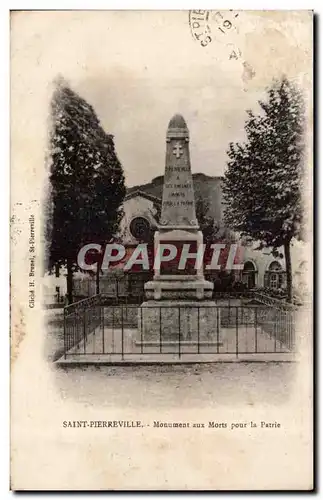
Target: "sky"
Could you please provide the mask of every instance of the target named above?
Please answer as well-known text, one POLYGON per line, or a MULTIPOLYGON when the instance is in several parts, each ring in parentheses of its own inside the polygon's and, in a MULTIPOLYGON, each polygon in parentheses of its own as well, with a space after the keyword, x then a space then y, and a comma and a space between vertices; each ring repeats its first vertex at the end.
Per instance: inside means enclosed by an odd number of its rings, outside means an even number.
MULTIPOLYGON (((190 145, 192 172, 201 172, 214 176, 223 175, 226 161, 226 151, 230 142, 244 140, 244 125, 247 109, 258 109, 257 100, 265 96, 265 91, 272 80, 285 74, 305 88, 311 85, 311 14, 307 11, 263 11, 233 11, 210 12, 208 24, 212 41, 203 48, 192 35, 187 11, 84 11, 46 12, 15 13, 12 20, 12 61, 15 95, 21 93, 21 99, 15 99, 14 105, 25 114, 32 113, 35 123, 35 108, 40 106, 39 95, 24 101, 25 92, 34 92, 38 85, 40 95, 45 87, 47 102, 51 96, 53 80, 60 74, 69 82, 70 86, 93 106, 106 132, 114 135, 116 150, 124 169, 127 187, 151 181, 153 177, 163 174, 165 166, 165 138, 168 122, 175 113, 183 114, 190 131, 190 145), (28 73, 23 79, 24 87, 19 88, 19 74, 24 56, 28 73), (220 32, 219 20, 230 20, 231 28, 220 32), (25 110, 24 106, 34 103, 33 109, 25 110), (238 59, 230 57, 234 49, 238 59), (15 55, 21 65, 15 67, 15 55)), ((27 138, 30 127, 26 122, 27 138)))

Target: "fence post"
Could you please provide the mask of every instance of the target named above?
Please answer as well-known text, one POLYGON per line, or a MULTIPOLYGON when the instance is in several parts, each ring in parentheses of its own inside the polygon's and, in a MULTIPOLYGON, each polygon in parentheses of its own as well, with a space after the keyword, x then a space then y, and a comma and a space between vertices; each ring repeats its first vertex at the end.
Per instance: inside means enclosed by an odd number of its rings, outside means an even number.
POLYGON ((274 351, 276 354, 277 348, 277 323, 279 320, 279 309, 278 311, 278 315, 276 311, 276 313, 274 313, 274 351))
POLYGON ((64 359, 66 359, 67 346, 66 331, 67 333, 66 323, 67 319, 66 308, 64 305, 64 359))
POLYGON ((258 336, 257 319, 257 307, 255 307, 254 311, 255 327, 255 353, 257 353, 258 345, 258 339, 257 334, 258 336))
POLYGON ((115 329, 115 306, 113 305, 109 307, 113 308, 112 309, 112 353, 116 352, 115 351, 115 333, 114 335, 115 329))
POLYGON ((86 354, 86 308, 84 304, 83 309, 83 334, 84 350, 84 354, 86 354))
POLYGON ((74 318, 73 325, 73 348, 76 344, 77 348, 77 351, 79 348, 79 342, 77 338, 77 327, 78 315, 77 317, 78 312, 76 308, 75 309, 73 313, 74 318))
POLYGON ((102 331, 102 352, 104 355, 105 351, 105 347, 104 330, 104 306, 101 302, 100 309, 100 319, 102 331))
POLYGON ((238 323, 239 315, 238 317, 239 311, 239 306, 236 306, 236 358, 238 358, 239 346, 238 329, 238 323))
POLYGON ((220 320, 219 315, 220 317, 219 312, 219 307, 218 305, 216 306, 217 310, 217 354, 219 354, 219 330, 220 326, 219 324, 220 320))
POLYGON ((141 307, 140 309, 140 313, 141 329, 141 354, 143 354, 143 307, 141 307))
POLYGON ((179 321, 179 358, 181 358, 181 348, 180 344, 181 340, 181 326, 180 328, 181 320, 180 307, 180 305, 178 309, 179 313, 179 317, 178 315, 179 321))
POLYGON ((200 354, 200 306, 198 306, 198 354, 200 354))
POLYGON ((159 334, 160 346, 160 355, 162 352, 162 310, 160 305, 159 308, 159 318, 160 330, 159 334))
POLYGON ((96 319, 97 321, 97 305, 94 303, 92 308, 91 309, 92 312, 90 318, 90 333, 92 329, 92 326, 94 326, 93 330, 93 334, 95 337, 96 332, 96 328, 97 324, 96 319))
POLYGON ((124 358, 124 331, 123 314, 123 306, 121 303, 121 341, 122 357, 122 361, 124 358))

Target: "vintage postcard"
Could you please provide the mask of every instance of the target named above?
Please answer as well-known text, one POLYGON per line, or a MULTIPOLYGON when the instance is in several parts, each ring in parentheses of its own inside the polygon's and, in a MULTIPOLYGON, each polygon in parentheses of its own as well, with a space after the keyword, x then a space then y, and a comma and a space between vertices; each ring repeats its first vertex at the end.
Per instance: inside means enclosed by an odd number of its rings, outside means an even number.
POLYGON ((11 11, 11 489, 18 490, 307 490, 313 489, 313 327, 312 323, 313 101, 313 11, 198 10, 162 11, 11 11))

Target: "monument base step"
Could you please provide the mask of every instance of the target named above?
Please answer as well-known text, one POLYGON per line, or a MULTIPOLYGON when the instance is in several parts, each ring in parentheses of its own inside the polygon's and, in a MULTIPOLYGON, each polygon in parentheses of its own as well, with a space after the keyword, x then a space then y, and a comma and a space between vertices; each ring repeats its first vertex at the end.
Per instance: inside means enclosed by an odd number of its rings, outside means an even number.
POLYGON ((175 277, 171 280, 163 280, 160 276, 159 279, 147 282, 145 285, 145 294, 147 299, 154 300, 203 300, 212 298, 213 288, 213 283, 203 279, 196 279, 188 281, 187 280, 175 279, 175 277))
MULTIPOLYGON (((170 347, 179 345, 179 343, 180 342, 175 340, 173 341, 170 340, 168 341, 163 340, 162 342, 154 341, 136 341, 135 344, 138 347, 157 347, 170 346, 170 347)), ((181 340, 180 345, 186 347, 194 347, 201 346, 199 347, 208 346, 219 346, 219 347, 223 346, 223 342, 211 341, 201 341, 199 342, 195 341, 181 340)))

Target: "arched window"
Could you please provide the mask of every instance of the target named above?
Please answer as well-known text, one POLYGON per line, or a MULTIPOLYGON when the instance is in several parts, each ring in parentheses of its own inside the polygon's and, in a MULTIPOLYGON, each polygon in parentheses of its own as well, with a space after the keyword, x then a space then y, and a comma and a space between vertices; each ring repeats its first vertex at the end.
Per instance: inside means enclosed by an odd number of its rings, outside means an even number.
POLYGON ((274 261, 269 265, 268 269, 265 274, 265 287, 273 288, 274 289, 282 288, 285 284, 285 274, 286 274, 282 267, 282 266, 278 261, 274 261))
POLYGON ((269 266, 268 270, 271 272, 278 271, 282 271, 282 267, 280 263, 277 261, 273 261, 269 266))
POLYGON ((244 263, 244 266, 243 271, 247 272, 254 271, 255 273, 256 269, 254 263, 250 261, 248 261, 244 263))
POLYGON ((252 261, 247 261, 244 263, 244 267, 242 271, 242 282, 246 284, 248 288, 249 289, 254 288, 256 285, 256 275, 257 271, 255 265, 252 261))

